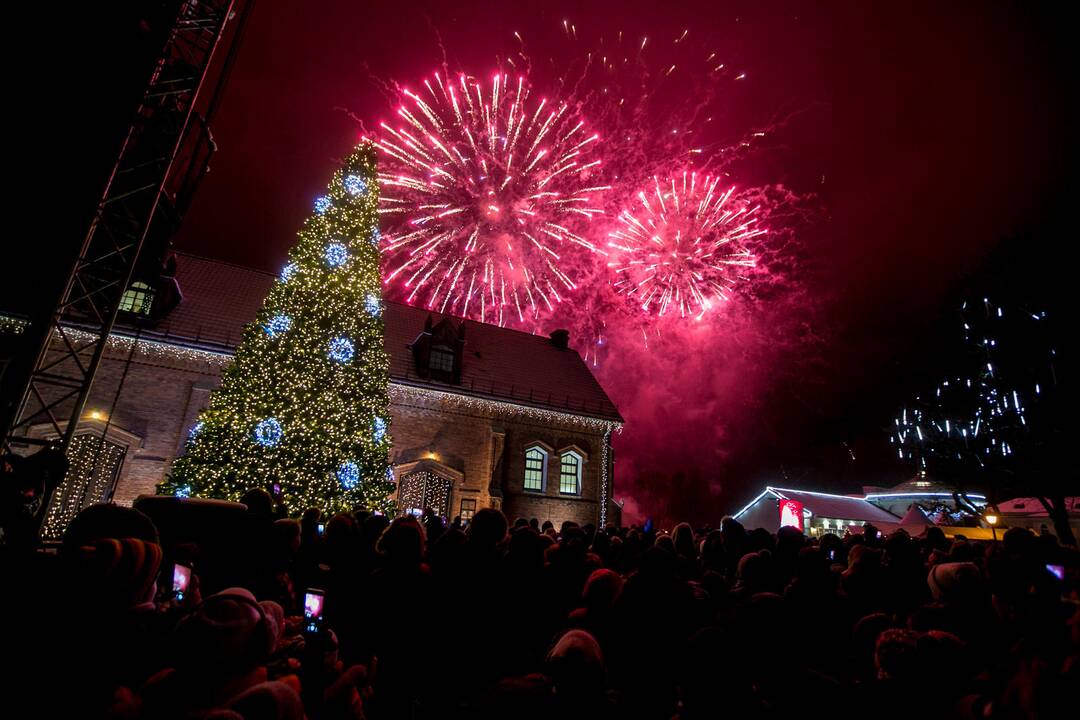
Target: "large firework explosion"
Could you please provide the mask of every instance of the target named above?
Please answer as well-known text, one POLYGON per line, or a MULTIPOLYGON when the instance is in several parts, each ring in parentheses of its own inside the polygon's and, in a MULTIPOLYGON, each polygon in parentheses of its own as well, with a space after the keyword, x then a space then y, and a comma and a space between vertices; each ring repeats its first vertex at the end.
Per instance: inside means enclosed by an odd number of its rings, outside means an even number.
POLYGON ((654 176, 649 188, 638 192, 635 206, 619 213, 616 228, 610 232, 608 247, 615 252, 609 265, 617 276, 613 284, 616 291, 625 295, 644 312, 661 317, 667 315, 700 320, 716 303, 726 301, 744 269, 755 265, 754 254, 747 248, 747 241, 765 233, 756 214, 760 207, 734 195, 734 187, 723 188, 719 177, 707 176, 699 178, 696 172, 684 172, 681 177, 660 179, 654 176))
POLYGON ((598 251, 582 227, 601 212, 596 197, 609 188, 598 179, 600 161, 594 152, 599 139, 569 103, 533 97, 526 78, 495 74, 489 86, 463 74, 451 81, 436 73, 419 94, 406 90, 398 114, 405 124, 397 128, 383 123, 377 143, 383 154, 380 166, 386 285, 396 286, 406 301, 443 312, 500 324, 521 323, 549 311, 577 286, 564 266, 564 254, 598 251))

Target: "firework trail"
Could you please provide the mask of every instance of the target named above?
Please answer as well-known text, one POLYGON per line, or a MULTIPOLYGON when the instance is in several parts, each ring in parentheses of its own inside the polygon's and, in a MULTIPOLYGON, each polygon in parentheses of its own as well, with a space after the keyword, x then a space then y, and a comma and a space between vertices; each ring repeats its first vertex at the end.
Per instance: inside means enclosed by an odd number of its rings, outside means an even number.
POLYGON ((489 86, 463 74, 454 82, 436 73, 419 94, 405 90, 398 114, 405 124, 399 128, 383 123, 376 143, 382 152, 379 177, 383 188, 380 211, 384 221, 384 283, 396 288, 407 302, 442 312, 499 324, 522 324, 550 311, 577 287, 567 268, 567 255, 601 252, 582 228, 602 212, 598 197, 610 187, 599 181, 598 134, 589 131, 584 120, 569 103, 534 98, 524 76, 511 81, 506 74, 495 74, 489 86))
POLYGON ((617 228, 610 232, 608 247, 618 252, 610 265, 615 274, 614 289, 629 298, 644 312, 661 317, 670 312, 681 318, 693 317, 699 320, 718 302, 730 299, 730 292, 738 280, 746 278, 739 271, 756 265, 754 256, 747 247, 748 241, 767 232, 759 226, 756 214, 760 207, 733 196, 734 188, 722 189, 720 177, 708 176, 699 179, 695 172, 684 172, 680 178, 652 179, 651 187, 637 193, 637 207, 619 212, 617 228))

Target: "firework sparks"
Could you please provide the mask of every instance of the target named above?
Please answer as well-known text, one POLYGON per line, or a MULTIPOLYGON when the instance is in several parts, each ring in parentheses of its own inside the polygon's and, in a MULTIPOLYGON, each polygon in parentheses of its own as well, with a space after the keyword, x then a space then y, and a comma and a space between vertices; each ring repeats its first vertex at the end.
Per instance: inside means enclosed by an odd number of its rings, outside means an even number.
POLYGON ((644 312, 661 317, 676 312, 680 318, 694 317, 699 319, 719 301, 727 300, 740 275, 741 268, 754 267, 756 260, 746 244, 767 231, 758 225, 757 207, 734 195, 734 188, 721 189, 719 176, 698 177, 694 172, 684 172, 681 177, 662 179, 654 176, 648 189, 639 191, 634 208, 624 210, 618 215, 616 228, 609 235, 609 247, 616 252, 610 266, 616 274, 614 289, 632 299, 644 312))
POLYGON ((566 254, 602 251, 583 235, 579 226, 601 213, 598 196, 609 187, 597 181, 600 160, 594 157, 599 137, 586 129, 584 120, 567 104, 531 98, 529 85, 522 76, 512 83, 505 74, 495 75, 489 86, 462 74, 453 82, 436 73, 419 94, 404 90, 405 101, 397 113, 406 125, 396 128, 384 123, 377 143, 382 152, 380 212, 387 224, 383 247, 386 259, 385 283, 396 284, 408 303, 421 303, 431 309, 502 325, 547 313, 576 286, 567 268, 566 254))
POLYGON ((899 460, 916 462, 920 471, 953 472, 957 464, 975 464, 980 470, 1010 459, 1019 447, 1030 446, 1029 413, 1033 412, 1038 423, 1043 388, 1039 378, 1055 383, 1054 362, 1055 352, 1044 335, 1045 313, 1007 312, 986 298, 980 303, 963 303, 963 336, 969 351, 967 373, 941 382, 930 397, 917 396, 912 406, 902 408, 890 440, 896 447, 899 460), (998 339, 1007 338, 1006 347, 999 348, 998 339))

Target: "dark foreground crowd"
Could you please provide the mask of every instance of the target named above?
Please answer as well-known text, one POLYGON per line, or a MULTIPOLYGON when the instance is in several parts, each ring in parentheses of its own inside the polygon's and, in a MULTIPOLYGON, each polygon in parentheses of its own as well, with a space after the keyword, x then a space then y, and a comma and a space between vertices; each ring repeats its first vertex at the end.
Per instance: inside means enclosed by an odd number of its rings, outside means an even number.
POLYGON ((1049 535, 1009 528, 998 543, 949 540, 935 527, 919 538, 874 532, 813 540, 788 527, 774 535, 725 518, 718 529, 676 525, 670 533, 508 520, 497 509, 480 510, 465 527, 433 517, 392 519, 360 512, 323 518, 313 509, 300 520, 275 519, 269 495, 248 493, 240 542, 223 565, 195 542, 169 546, 148 516, 134 509, 102 505, 88 508, 71 523, 57 552, 4 557, 4 597, 12 603, 5 632, 6 717, 327 719, 384 718, 828 718, 1039 718, 1076 717, 1080 635, 1077 553, 1049 535), (316 624, 304 619, 304 597, 310 587, 324 591, 324 617, 316 624), (174 564, 192 568, 191 584, 179 599, 172 589, 174 564))

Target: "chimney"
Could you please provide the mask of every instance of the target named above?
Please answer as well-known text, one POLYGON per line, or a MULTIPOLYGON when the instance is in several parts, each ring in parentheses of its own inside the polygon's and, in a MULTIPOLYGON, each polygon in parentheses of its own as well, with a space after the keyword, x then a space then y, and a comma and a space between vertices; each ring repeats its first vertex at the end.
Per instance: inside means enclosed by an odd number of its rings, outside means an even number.
POLYGON ((559 329, 550 333, 549 337, 552 345, 561 350, 568 350, 569 331, 564 329, 559 329))

